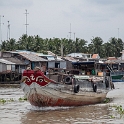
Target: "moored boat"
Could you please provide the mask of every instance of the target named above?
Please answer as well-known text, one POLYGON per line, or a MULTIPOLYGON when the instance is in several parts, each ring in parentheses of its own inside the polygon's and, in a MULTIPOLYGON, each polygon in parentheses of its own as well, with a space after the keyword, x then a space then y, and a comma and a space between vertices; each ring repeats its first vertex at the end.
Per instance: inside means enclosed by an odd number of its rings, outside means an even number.
POLYGON ((21 82, 22 81, 21 85, 24 92, 26 98, 27 98, 31 105, 38 106, 38 107, 53 106, 77 106, 93 104, 100 103, 105 99, 107 94, 112 87, 110 80, 111 79, 107 76, 97 76, 91 75, 93 76, 87 75, 79 75, 58 73, 59 74, 50 74, 46 76, 40 69, 36 69, 38 70, 24 70, 21 82), (59 80, 57 81, 56 79, 58 78, 59 80))
POLYGON ((124 82, 124 71, 117 71, 115 72, 110 72, 110 77, 111 75, 112 82, 124 82))

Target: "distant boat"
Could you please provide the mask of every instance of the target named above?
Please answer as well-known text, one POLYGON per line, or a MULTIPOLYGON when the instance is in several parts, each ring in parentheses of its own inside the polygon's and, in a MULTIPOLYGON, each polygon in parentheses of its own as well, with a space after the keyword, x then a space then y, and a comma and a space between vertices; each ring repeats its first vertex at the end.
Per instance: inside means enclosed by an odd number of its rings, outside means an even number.
POLYGON ((78 106, 94 104, 103 102, 105 100, 107 93, 111 90, 111 86, 110 77, 106 76, 105 77, 103 76, 77 75, 61 73, 57 72, 48 74, 48 76, 44 75, 40 70, 34 70, 36 71, 30 70, 25 70, 23 73, 21 86, 24 92, 26 98, 27 98, 31 105, 40 107, 57 106, 78 106), (57 79, 58 81, 55 80, 57 79))
POLYGON ((120 70, 113 70, 113 68, 108 65, 109 66, 107 66, 110 71, 110 77, 112 82, 124 82, 124 71, 120 70))
POLYGON ((124 72, 122 71, 116 71, 114 72, 110 72, 110 76, 112 80, 112 82, 124 82, 124 72))

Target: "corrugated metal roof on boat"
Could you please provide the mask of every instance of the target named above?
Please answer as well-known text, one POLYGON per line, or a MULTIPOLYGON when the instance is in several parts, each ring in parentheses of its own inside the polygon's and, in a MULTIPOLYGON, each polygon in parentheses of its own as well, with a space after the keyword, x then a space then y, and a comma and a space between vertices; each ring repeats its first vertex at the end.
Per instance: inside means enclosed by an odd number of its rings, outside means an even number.
POLYGON ((36 55, 31 53, 19 53, 20 55, 29 60, 34 62, 41 61, 47 61, 47 60, 36 55))
POLYGON ((0 62, 6 64, 13 65, 11 64, 15 65, 15 63, 8 61, 4 59, 0 59, 0 62))

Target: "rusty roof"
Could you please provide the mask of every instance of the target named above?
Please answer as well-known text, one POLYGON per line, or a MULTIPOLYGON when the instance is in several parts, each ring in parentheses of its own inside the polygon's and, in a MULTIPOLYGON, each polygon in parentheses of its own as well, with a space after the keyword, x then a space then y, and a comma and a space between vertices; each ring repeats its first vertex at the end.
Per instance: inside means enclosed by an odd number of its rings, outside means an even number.
POLYGON ((104 62, 107 63, 112 63, 110 64, 115 63, 124 63, 124 60, 114 59, 116 60, 108 60, 104 62))
POLYGON ((73 62, 77 62, 78 60, 72 57, 71 57, 65 56, 67 57, 63 57, 62 59, 73 62))
POLYGON ((40 61, 40 62, 42 61, 46 62, 44 61, 48 61, 46 59, 42 58, 37 55, 30 53, 19 53, 19 54, 28 60, 31 61, 35 62, 40 61))
POLYGON ((17 66, 17 64, 20 65, 25 65, 25 63, 24 63, 20 60, 16 58, 12 57, 5 57, 7 58, 2 58, 16 64, 17 66))
POLYGON ((97 54, 93 54, 92 57, 92 59, 98 59, 99 57, 99 55, 97 54))
POLYGON ((115 57, 109 57, 106 59, 111 60, 117 60, 117 58, 115 57))

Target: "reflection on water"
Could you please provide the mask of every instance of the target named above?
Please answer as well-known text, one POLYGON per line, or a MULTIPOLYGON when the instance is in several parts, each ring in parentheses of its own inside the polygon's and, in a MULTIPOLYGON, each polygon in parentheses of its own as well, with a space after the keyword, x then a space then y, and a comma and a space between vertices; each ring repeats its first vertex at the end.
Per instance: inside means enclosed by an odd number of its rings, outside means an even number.
POLYGON ((14 99, 14 101, 3 103, 5 104, 0 103, 0 124, 87 124, 85 123, 94 124, 120 124, 122 123, 123 124, 124 120, 122 117, 122 119, 115 117, 117 118, 111 118, 111 116, 117 114, 110 106, 109 108, 109 104, 101 104, 85 106, 75 107, 57 107, 37 108, 32 106, 26 101, 23 102, 19 101, 20 96, 21 98, 23 97, 23 93, 21 89, 17 88, 0 88, 0 100, 1 98, 6 99, 10 99, 10 98, 14 99))
POLYGON ((76 124, 83 122, 97 123, 99 122, 103 123, 101 122, 106 122, 107 119, 110 119, 110 117, 108 117, 109 113, 108 106, 104 105, 105 106, 89 106, 77 107, 65 109, 60 108, 62 109, 60 110, 61 109, 56 110, 42 111, 32 111, 28 112, 25 116, 23 116, 21 121, 22 121, 23 124, 33 124, 37 122, 37 123, 46 124, 76 124))

